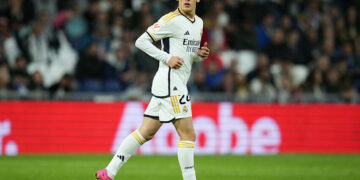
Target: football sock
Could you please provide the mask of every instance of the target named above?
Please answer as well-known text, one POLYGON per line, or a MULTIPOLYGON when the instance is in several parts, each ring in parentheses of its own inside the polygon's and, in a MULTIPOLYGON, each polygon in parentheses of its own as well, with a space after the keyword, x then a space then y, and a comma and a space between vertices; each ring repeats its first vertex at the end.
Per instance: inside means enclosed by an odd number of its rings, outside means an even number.
POLYGON ((106 168, 108 173, 109 177, 114 178, 118 171, 126 162, 132 155, 134 155, 139 147, 146 142, 145 137, 144 139, 137 129, 135 131, 127 136, 123 141, 112 159, 106 168))
POLYGON ((180 141, 178 144, 178 159, 184 180, 196 180, 195 170, 194 165, 194 142, 192 141, 180 141))

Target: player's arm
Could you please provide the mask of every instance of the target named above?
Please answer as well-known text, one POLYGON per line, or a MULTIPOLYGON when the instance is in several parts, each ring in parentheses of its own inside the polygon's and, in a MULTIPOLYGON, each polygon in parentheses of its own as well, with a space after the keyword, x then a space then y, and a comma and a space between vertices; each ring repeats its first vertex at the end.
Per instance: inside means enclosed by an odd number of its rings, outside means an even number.
POLYGON ((159 22, 148 28, 148 30, 144 33, 136 40, 135 45, 136 47, 155 59, 166 64, 172 68, 173 68, 177 69, 181 67, 184 62, 182 58, 175 56, 170 55, 170 54, 159 49, 153 44, 153 42, 163 38, 171 36, 171 31, 167 28, 165 23, 160 20, 159 22))

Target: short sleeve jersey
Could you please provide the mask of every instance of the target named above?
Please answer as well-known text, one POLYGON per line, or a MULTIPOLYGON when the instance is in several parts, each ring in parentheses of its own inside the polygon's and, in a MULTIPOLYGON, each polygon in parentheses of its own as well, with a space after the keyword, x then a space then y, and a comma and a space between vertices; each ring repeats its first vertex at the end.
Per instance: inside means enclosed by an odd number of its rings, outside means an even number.
POLYGON ((193 63, 197 56, 196 54, 200 46, 203 24, 203 20, 196 15, 193 20, 186 16, 178 9, 165 15, 154 24, 148 28, 146 32, 154 42, 161 40, 162 50, 173 56, 177 56, 184 59, 184 63, 180 69, 172 69, 164 62, 159 62, 159 68, 153 80, 151 91, 154 97, 164 98, 175 95, 180 95, 187 94, 188 92, 186 84, 190 76, 192 63, 193 63))

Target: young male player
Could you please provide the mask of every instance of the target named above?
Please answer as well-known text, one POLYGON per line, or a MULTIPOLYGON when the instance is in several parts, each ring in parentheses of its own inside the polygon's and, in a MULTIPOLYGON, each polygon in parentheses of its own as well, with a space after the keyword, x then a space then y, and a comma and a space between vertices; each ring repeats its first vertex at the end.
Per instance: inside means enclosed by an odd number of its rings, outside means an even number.
POLYGON ((97 172, 96 176, 98 180, 112 180, 118 171, 143 143, 151 139, 162 125, 162 123, 172 122, 180 138, 178 145, 178 158, 184 180, 196 180, 194 165, 194 144, 196 137, 192 121, 192 115, 190 99, 186 85, 191 72, 191 67, 193 62, 199 62, 208 57, 210 51, 207 47, 207 42, 200 48, 203 25, 202 19, 195 15, 196 5, 200 0, 179 0, 178 9, 162 17, 159 21, 148 28, 146 32, 137 39, 135 46, 155 59, 159 61, 159 68, 153 80, 152 87, 152 98, 144 114, 144 118, 141 127, 136 130, 125 138, 111 161, 106 168, 97 172), (162 48, 161 50, 151 43, 161 40, 162 48))

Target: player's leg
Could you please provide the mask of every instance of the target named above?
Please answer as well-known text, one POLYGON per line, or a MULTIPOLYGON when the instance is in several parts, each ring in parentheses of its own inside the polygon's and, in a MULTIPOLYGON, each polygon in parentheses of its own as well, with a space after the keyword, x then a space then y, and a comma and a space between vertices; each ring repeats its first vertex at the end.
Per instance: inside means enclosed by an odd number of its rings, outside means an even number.
POLYGON ((133 154, 135 154, 138 148, 147 141, 151 139, 156 133, 158 131, 162 124, 159 120, 153 119, 148 117, 144 117, 144 119, 140 128, 136 130, 125 138, 119 147, 116 153, 113 158, 109 164, 106 168, 108 175, 112 178, 114 178, 119 169, 120 169, 133 154))
POLYGON ((184 180, 195 180, 196 178, 194 164, 194 146, 196 138, 195 130, 194 129, 192 119, 191 117, 186 117, 188 118, 184 118, 176 120, 173 123, 180 137, 180 140, 178 146, 178 158, 184 180))

